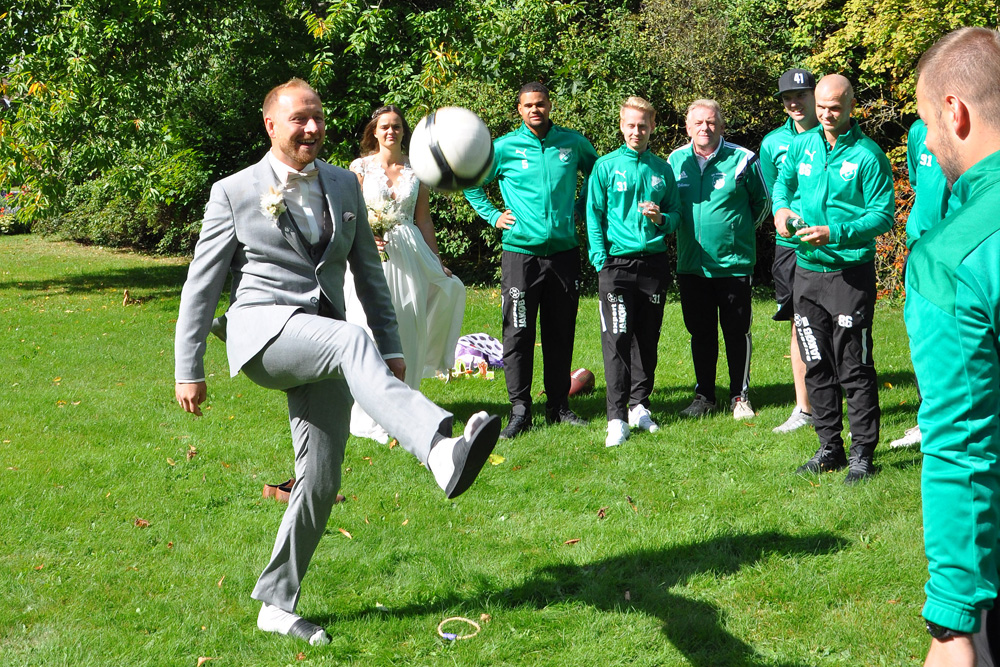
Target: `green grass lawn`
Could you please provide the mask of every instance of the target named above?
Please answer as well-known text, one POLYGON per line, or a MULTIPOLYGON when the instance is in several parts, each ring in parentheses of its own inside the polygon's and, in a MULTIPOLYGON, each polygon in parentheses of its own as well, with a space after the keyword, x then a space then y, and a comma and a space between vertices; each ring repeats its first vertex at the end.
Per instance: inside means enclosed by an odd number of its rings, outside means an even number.
MULTIPOLYGON (((284 396, 228 374, 223 345, 214 339, 208 346, 209 402, 201 420, 181 412, 173 399, 173 331, 187 260, 150 258, 23 237, 0 237, 0 627, 0 654, 8 665, 197 665, 200 657, 212 657, 209 667, 260 665, 642 665, 919 665, 927 642, 919 614, 926 569, 922 551, 918 452, 884 446, 916 420, 916 397, 900 307, 879 305, 874 342, 883 416, 878 477, 849 489, 841 473, 806 478, 793 473, 818 447, 812 429, 781 436, 770 431, 788 416, 793 396, 787 358, 788 325, 770 321, 773 305, 764 291, 755 305, 751 400, 759 416, 739 423, 725 413, 693 422, 675 416, 691 399, 694 378, 677 296, 667 304, 652 410, 662 429, 606 450, 603 378, 596 299, 581 300, 574 363, 596 372, 597 393, 572 400, 574 410, 593 421, 589 428, 541 427, 496 449, 503 461, 487 467, 469 493, 447 502, 429 475, 407 452, 368 441, 349 442, 342 489, 349 502, 336 506, 303 588, 299 612, 330 630, 334 643, 320 648, 256 631, 252 586, 268 558, 283 507, 260 496, 262 484, 290 477, 292 456, 284 396), (490 615, 476 638, 451 643, 437 636, 438 623, 451 615, 479 619, 490 615), (136 302, 122 305, 125 288, 136 302)), ((500 373, 496 380, 424 381, 424 392, 464 420, 478 408, 506 414, 506 394, 500 373)), ((498 290, 470 289, 464 331, 500 334, 498 290)))

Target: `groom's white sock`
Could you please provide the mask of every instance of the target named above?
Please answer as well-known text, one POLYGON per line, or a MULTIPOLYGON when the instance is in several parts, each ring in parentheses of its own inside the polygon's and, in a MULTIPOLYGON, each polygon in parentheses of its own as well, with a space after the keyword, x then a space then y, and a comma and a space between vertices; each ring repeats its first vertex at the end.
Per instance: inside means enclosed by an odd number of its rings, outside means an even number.
POLYGON ((305 639, 312 645, 322 645, 330 643, 330 639, 324 629, 306 621, 294 613, 287 612, 275 606, 263 603, 258 616, 257 625, 262 631, 271 632, 287 636, 291 634, 305 639))
POLYGON ((447 486, 454 474, 455 470, 453 455, 456 444, 463 438, 467 441, 471 441, 472 436, 480 426, 489 416, 487 412, 481 411, 471 416, 467 423, 462 437, 447 438, 439 440, 434 444, 429 454, 427 464, 433 474, 437 483, 443 490, 447 490, 447 486))

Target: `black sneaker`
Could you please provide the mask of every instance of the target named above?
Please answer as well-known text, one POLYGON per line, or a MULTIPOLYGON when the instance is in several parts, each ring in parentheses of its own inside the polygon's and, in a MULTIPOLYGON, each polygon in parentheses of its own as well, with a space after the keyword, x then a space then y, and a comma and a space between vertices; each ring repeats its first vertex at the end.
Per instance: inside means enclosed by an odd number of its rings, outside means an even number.
POLYGON ((512 439, 525 432, 531 429, 532 424, 530 414, 525 415, 519 414, 511 414, 509 418, 507 426, 502 430, 499 436, 500 439, 512 439))
POLYGON ((550 424, 563 423, 570 424, 576 426, 584 426, 588 425, 588 421, 580 417, 567 407, 556 409, 546 409, 546 422, 550 424))
POLYGON ((844 481, 845 485, 853 485, 876 474, 876 470, 870 457, 850 460, 848 472, 844 481))
POLYGON ((837 471, 847 467, 847 459, 843 447, 831 451, 821 446, 814 456, 796 470, 797 474, 813 473, 814 474, 825 472, 837 471))

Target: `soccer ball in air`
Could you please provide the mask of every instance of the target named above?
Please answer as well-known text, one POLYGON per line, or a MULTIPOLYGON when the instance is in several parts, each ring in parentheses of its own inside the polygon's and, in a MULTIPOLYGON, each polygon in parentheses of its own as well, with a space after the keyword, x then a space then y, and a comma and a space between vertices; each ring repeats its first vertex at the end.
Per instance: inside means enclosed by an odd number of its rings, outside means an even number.
POLYGON ((424 117, 415 128, 410 140, 410 164, 419 180, 433 188, 444 191, 456 191, 480 185, 493 165, 493 145, 489 131, 484 122, 472 111, 459 107, 443 107, 424 117))

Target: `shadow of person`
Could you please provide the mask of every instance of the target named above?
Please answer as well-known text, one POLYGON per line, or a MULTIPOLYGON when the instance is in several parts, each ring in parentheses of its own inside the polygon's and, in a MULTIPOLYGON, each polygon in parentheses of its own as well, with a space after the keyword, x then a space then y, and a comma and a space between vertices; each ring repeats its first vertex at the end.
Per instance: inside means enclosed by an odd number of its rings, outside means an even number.
POLYGON ((660 620, 664 637, 696 667, 779 665, 783 667, 807 667, 804 663, 777 662, 760 655, 753 646, 734 636, 725 628, 724 611, 706 601, 690 599, 672 590, 698 575, 730 576, 747 567, 773 556, 798 559, 839 551, 849 544, 846 540, 828 533, 794 536, 773 532, 727 535, 668 548, 621 553, 586 564, 559 564, 540 568, 518 586, 498 591, 482 591, 476 598, 466 599, 456 596, 437 597, 434 602, 393 609, 392 614, 400 616, 420 615, 462 608, 482 609, 487 603, 513 609, 531 607, 539 609, 565 602, 581 602, 603 611, 635 610, 660 620), (629 591, 629 600, 625 600, 625 591, 629 591))

